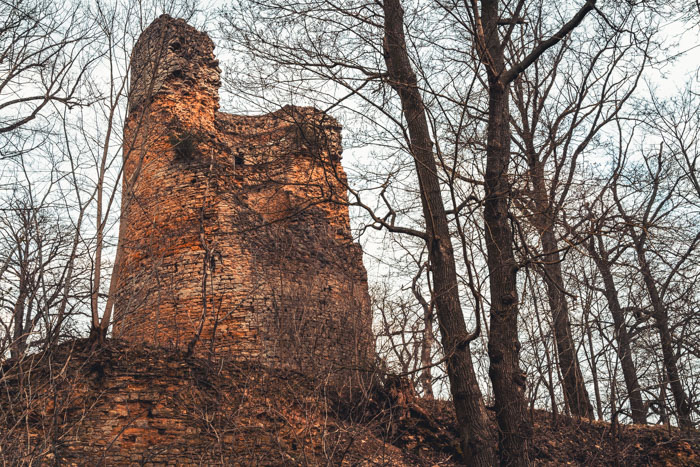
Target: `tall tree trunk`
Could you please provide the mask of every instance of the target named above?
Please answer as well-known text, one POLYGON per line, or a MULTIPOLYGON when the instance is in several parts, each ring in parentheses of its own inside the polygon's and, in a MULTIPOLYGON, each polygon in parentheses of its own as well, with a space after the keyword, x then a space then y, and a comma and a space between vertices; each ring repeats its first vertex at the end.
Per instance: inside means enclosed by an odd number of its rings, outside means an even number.
POLYGON ((594 412, 584 382, 573 340, 561 264, 561 259, 555 232, 555 214, 546 184, 545 178, 544 165, 539 159, 532 140, 526 141, 532 185, 531 193, 534 209, 531 215, 531 221, 539 235, 542 251, 542 264, 543 278, 546 286, 548 302, 552 316, 555 340, 562 377, 563 394, 567 406, 573 415, 580 417, 594 418, 594 412))
POLYGON ((486 412, 472 363, 469 345, 471 338, 467 331, 459 296, 454 254, 438 177, 433 145, 422 99, 417 86, 417 79, 408 55, 403 27, 403 11, 400 0, 385 0, 383 5, 385 20, 384 54, 390 82, 400 97, 403 113, 408 126, 409 148, 414 157, 427 233, 426 240, 433 280, 436 312, 441 333, 441 340, 447 360, 447 370, 460 433, 463 455, 466 464, 472 466, 490 466, 495 464, 495 456, 491 445, 486 412))
POLYGON ((567 300, 564 292, 565 288, 561 266, 561 259, 558 249, 558 245, 553 230, 553 225, 540 230, 540 237, 544 253, 543 260, 544 280, 546 285, 549 305, 552 313, 555 337, 562 374, 564 396, 573 415, 581 417, 593 418, 593 409, 584 382, 576 352, 576 347, 573 340, 567 300))
POLYGON ((520 345, 517 332, 518 298, 516 283, 517 268, 512 247, 512 233, 508 217, 509 182, 506 176, 510 159, 510 135, 508 113, 508 90, 496 82, 492 82, 490 90, 489 128, 487 145, 486 192, 484 214, 491 303, 488 349, 490 364, 489 372, 494 388, 496 412, 499 429, 499 451, 502 465, 528 465, 527 453, 530 430, 526 415, 525 396, 525 376, 519 366, 520 345))
MULTIPOLYGON (((543 345, 546 360, 547 378, 546 386, 549 394, 551 403, 552 423, 555 424, 558 418, 558 408, 554 390, 554 377, 553 373, 554 365, 553 359, 550 354, 549 347, 546 342, 545 333, 543 329, 542 322, 538 308, 536 299, 533 300, 535 316, 536 318, 539 334, 543 345)), ((529 287, 533 288, 532 283, 529 287)))
POLYGON ((692 428, 690 417, 691 410, 688 398, 682 385, 676 357, 673 347, 673 343, 668 321, 668 316, 647 261, 644 246, 645 241, 644 234, 640 236, 633 234, 637 257, 643 279, 652 304, 652 313, 661 343, 663 360, 672 394, 674 399, 679 425, 683 428, 692 428))
POLYGON ((499 440, 499 456, 501 465, 529 465, 528 454, 531 427, 527 416, 525 396, 526 378, 519 366, 520 344, 518 340, 518 296, 516 284, 517 266, 513 250, 513 235, 510 224, 508 206, 511 195, 511 188, 508 173, 511 155, 510 149, 511 143, 509 97, 509 84, 501 79, 505 66, 504 53, 497 30, 499 18, 498 1, 482 1, 485 47, 492 63, 488 66, 489 104, 486 158, 484 215, 491 304, 488 349, 490 364, 489 372, 494 391, 499 440))
POLYGON ((626 387, 630 401, 632 421, 636 424, 646 424, 646 413, 637 376, 636 368, 632 357, 631 342, 625 322, 624 314, 619 302, 618 294, 607 255, 602 244, 602 240, 598 237, 598 249, 596 249, 595 240, 591 239, 588 243, 588 250, 602 276, 604 288, 604 292, 615 327, 615 335, 618 341, 618 354, 621 364, 626 387))
MULTIPOLYGON (((534 134, 547 92, 543 95, 531 98, 539 103, 533 104, 538 110, 533 112, 531 129, 528 121, 530 117, 523 113, 524 124, 522 129, 525 133, 524 138, 533 186, 530 194, 534 205, 531 215, 532 222, 538 232, 542 246, 542 268, 549 304, 553 319, 554 334, 565 401, 568 408, 575 416, 593 418, 593 411, 583 378, 573 341, 567 301, 561 266, 561 260, 555 235, 555 220, 559 211, 553 189, 548 189, 544 174, 544 165, 534 145, 534 134)), ((587 14, 595 8, 596 0, 587 0, 570 20, 562 25, 558 31, 545 40, 540 40, 530 53, 504 71, 504 50, 513 28, 506 29, 505 35, 506 39, 502 42, 497 27, 501 19, 498 14, 498 0, 483 1, 482 5, 485 37, 490 41, 485 58, 491 73, 500 78, 501 82, 508 84, 539 59, 545 51, 555 45, 581 24, 587 14)), ((555 186, 560 182, 557 173, 551 183, 555 186)), ((526 2, 516 2, 518 12, 526 2)), ((503 18, 503 25, 511 24, 508 18, 503 18)), ((505 113, 506 123, 511 114, 505 113)), ((528 107, 526 103, 521 111, 528 107)), ((552 64, 556 70, 557 63, 552 64)), ((575 164, 575 156, 571 163, 575 164)))

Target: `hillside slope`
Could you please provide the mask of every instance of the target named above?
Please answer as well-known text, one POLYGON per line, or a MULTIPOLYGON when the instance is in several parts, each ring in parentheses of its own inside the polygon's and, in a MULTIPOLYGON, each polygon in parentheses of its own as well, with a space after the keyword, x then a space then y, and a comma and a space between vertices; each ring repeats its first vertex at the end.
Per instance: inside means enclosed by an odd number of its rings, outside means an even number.
MULTIPOLYGON (((65 343, 53 352, 33 355, 19 364, 5 362, 0 377, 0 461, 8 465, 433 465, 459 465, 459 452, 449 403, 423 401, 407 390, 394 378, 383 378, 362 393, 355 391, 353 402, 333 391, 329 386, 296 373, 246 365, 188 358, 182 353, 151 347, 131 348, 113 341, 98 351, 91 351, 85 340, 65 343)), ((612 437, 610 424, 560 418, 554 427, 549 413, 534 413, 535 429, 532 458, 539 465, 669 465, 700 465, 698 438, 688 439, 661 427, 619 426, 612 437)))

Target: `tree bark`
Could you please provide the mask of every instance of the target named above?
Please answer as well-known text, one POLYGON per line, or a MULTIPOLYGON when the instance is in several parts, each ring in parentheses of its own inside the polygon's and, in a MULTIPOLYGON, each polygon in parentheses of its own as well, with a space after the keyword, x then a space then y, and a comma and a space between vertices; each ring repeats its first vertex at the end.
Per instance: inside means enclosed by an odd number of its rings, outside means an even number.
POLYGON ((604 420, 604 412, 603 414, 601 395, 598 374, 596 364, 596 352, 593 344, 592 327, 588 319, 590 312, 590 305, 588 309, 584 310, 584 329, 586 333, 587 341, 590 354, 589 363, 591 369, 593 386, 596 405, 596 409, 598 420, 604 420))
POLYGON ((489 374, 494 388, 499 445, 499 458, 501 465, 529 465, 528 454, 531 428, 527 415, 525 397, 526 378, 519 366, 520 347, 517 324, 518 310, 518 297, 516 281, 517 267, 513 250, 513 235, 509 218, 508 203, 511 196, 511 185, 508 179, 508 171, 511 155, 510 148, 511 142, 509 96, 509 82, 501 80, 505 65, 504 53, 497 30, 499 17, 498 1, 482 1, 485 55, 492 63, 487 64, 489 91, 489 107, 486 158, 484 216, 491 303, 488 348, 490 363, 489 374))
POLYGON ((620 305, 617 290, 612 273, 609 261, 602 245, 602 240, 598 237, 598 249, 596 249, 595 240, 591 239, 588 243, 588 251, 602 276, 604 288, 604 292, 615 327, 615 335, 618 341, 618 351, 626 387, 630 401, 632 421, 638 424, 646 424, 646 413, 637 376, 635 364, 632 357, 631 342, 624 319, 624 314, 620 305))
POLYGON ((408 126, 409 148, 414 158, 427 234, 425 239, 428 250, 433 282, 436 312, 441 333, 441 340, 447 360, 447 370, 460 433, 462 450, 465 463, 471 466, 490 466, 495 464, 495 456, 491 444, 485 408, 472 363, 469 344, 473 337, 468 334, 460 302, 454 255, 446 214, 442 197, 432 141, 422 99, 417 86, 417 79, 408 55, 403 27, 403 11, 400 0, 385 0, 383 5, 385 20, 384 55, 390 83, 400 97, 403 114, 408 126))
POLYGON ((675 402, 679 426, 686 429, 691 428, 692 424, 690 419, 691 409, 688 398, 681 383, 676 354, 673 349, 673 343, 668 320, 668 316, 652 274, 645 252, 644 245, 645 241, 644 234, 638 235, 632 234, 640 270, 652 304, 652 313, 661 343, 663 360, 672 394, 675 402))
POLYGON ((543 261, 544 279, 547 290, 548 300, 552 314, 555 337, 562 374, 564 397, 573 415, 581 417, 593 418, 593 410, 588 393, 586 389, 578 360, 571 330, 568 305, 564 291, 565 287, 562 274, 561 259, 558 249, 558 245, 553 230, 553 226, 546 226, 540 233, 542 248, 545 253, 543 261))
POLYGON ((559 251, 558 244, 554 231, 555 227, 554 223, 555 215, 545 180, 544 165, 539 159, 532 140, 526 141, 532 186, 531 196, 534 206, 530 218, 539 235, 542 251, 541 265, 550 309, 552 316, 555 340, 562 377, 563 393, 566 405, 574 416, 593 418, 594 412, 584 382, 573 340, 561 264, 562 260, 559 251))
POLYGON ((11 358, 16 359, 20 358, 25 350, 26 334, 25 336, 23 325, 25 313, 25 305, 28 295, 26 283, 24 276, 24 271, 22 271, 22 278, 20 279, 19 290, 19 294, 14 304, 13 311, 14 329, 12 343, 10 348, 11 358))

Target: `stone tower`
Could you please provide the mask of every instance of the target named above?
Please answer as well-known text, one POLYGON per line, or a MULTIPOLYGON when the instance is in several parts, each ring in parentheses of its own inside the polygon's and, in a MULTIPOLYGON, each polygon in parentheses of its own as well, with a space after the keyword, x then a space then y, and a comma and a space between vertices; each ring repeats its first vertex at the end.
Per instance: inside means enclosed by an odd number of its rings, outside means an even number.
POLYGON ((351 238, 347 203, 346 178, 341 165, 340 127, 333 118, 313 108, 288 106, 263 116, 238 116, 218 112, 219 69, 210 38, 180 20, 163 15, 146 29, 133 49, 131 90, 124 136, 124 178, 120 237, 117 257, 114 337, 203 352, 305 371, 364 366, 373 358, 373 343, 367 282, 360 248, 351 238))

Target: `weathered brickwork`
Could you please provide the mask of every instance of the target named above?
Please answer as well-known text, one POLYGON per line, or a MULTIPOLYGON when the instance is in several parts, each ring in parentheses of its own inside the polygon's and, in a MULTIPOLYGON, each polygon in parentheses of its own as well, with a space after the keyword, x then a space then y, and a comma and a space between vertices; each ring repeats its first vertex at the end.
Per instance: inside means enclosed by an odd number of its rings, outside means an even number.
POLYGON ((121 227, 117 266, 114 337, 184 349, 192 345, 195 335, 200 335, 193 350, 308 371, 333 367, 355 368, 372 362, 373 348, 368 290, 360 247, 353 242, 350 232, 345 176, 341 164, 340 126, 333 118, 313 108, 288 106, 264 116, 238 116, 218 112, 219 69, 210 38, 178 19, 162 16, 144 31, 132 54, 132 79, 128 118, 124 132, 124 180, 121 227))
MULTIPOLYGON (((406 466, 453 465, 455 437, 448 409, 446 423, 438 424, 399 402, 393 384, 375 385, 366 388, 365 397, 350 401, 328 387, 326 380, 308 377, 291 370, 268 368, 253 363, 212 361, 206 358, 188 357, 182 352, 110 340, 97 350, 86 340, 69 342, 9 365, 0 365, 0 465, 121 466, 254 466, 377 465, 406 466)), ((422 409, 423 415, 433 411, 422 409)))

